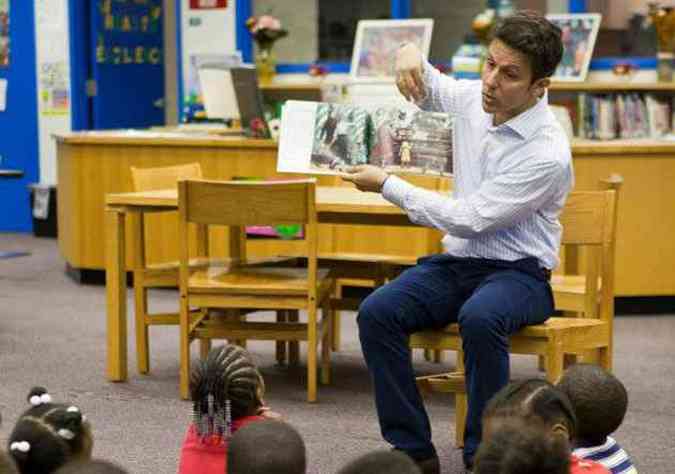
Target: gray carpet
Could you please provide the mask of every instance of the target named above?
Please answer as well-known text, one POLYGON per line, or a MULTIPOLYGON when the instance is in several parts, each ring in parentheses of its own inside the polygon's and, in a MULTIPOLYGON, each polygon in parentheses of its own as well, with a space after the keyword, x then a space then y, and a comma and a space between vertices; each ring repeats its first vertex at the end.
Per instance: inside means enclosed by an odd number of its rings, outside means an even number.
MULTIPOLYGON (((101 286, 79 286, 66 276, 55 240, 22 235, 0 234, 0 250, 30 249, 32 256, 0 261, 0 412, 4 420, 0 430, 0 443, 4 446, 18 414, 27 407, 26 394, 32 385, 45 385, 56 399, 78 404, 92 422, 95 434, 94 456, 117 462, 133 473, 175 473, 180 443, 189 418, 190 404, 178 399, 177 337, 175 328, 158 327, 151 330, 152 362, 151 375, 142 377, 136 372, 133 340, 129 342, 130 381, 122 384, 108 383, 104 377, 105 343, 105 289, 101 286)), ((369 378, 360 351, 353 314, 343 316, 343 349, 333 357, 334 379, 332 386, 320 388, 318 404, 305 403, 304 370, 280 368, 275 365, 273 342, 254 343, 249 346, 268 384, 268 404, 299 429, 306 442, 310 473, 333 473, 348 460, 371 450, 387 447, 380 437, 374 409, 369 378)), ((675 365, 675 315, 661 316, 619 316, 616 321, 615 371, 627 386, 630 396, 629 414, 616 436, 633 457, 641 473, 673 473, 675 463, 675 381, 673 377, 675 365)), ((454 411, 451 398, 434 394, 427 402, 444 474, 461 472, 461 453, 454 448, 454 411)), ((512 378, 536 375, 535 360, 530 357, 513 357, 512 378)), ((151 310, 175 308, 176 292, 158 291, 152 295, 151 310)), ((440 368, 415 357, 420 373, 432 373, 440 368)), ((130 322, 129 335, 134 333, 130 322)))

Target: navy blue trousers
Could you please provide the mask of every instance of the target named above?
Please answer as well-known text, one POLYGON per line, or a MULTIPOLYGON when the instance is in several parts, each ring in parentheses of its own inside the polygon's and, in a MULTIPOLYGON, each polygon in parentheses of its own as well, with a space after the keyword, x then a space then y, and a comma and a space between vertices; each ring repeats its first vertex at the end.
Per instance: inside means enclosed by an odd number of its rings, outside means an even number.
POLYGON ((486 402, 509 381, 508 335, 526 325, 544 322, 553 312, 553 300, 549 282, 535 258, 529 258, 513 262, 471 258, 458 258, 443 254, 420 259, 417 265, 407 270, 396 279, 375 291, 361 303, 357 320, 362 350, 373 380, 376 406, 383 437, 392 445, 416 459, 425 459, 434 455, 429 419, 416 386, 409 345, 409 335, 420 330, 440 328, 454 322, 459 322, 463 344, 468 405, 464 452, 464 463, 471 463, 481 437, 481 417, 486 402))

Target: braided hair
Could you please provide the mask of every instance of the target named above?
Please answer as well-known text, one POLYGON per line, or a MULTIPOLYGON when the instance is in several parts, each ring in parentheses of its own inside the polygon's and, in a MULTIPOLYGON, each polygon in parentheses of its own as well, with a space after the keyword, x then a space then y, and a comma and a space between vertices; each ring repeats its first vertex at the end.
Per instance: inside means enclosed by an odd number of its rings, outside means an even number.
POLYGON ((492 418, 525 417, 536 417, 551 427, 554 423, 563 423, 567 429, 570 438, 574 438, 577 428, 577 420, 574 409, 567 395, 546 380, 535 378, 531 378, 516 382, 510 383, 496 394, 487 405, 483 414, 483 423, 492 418))
POLYGON ((8 450, 22 474, 38 474, 50 473, 69 461, 79 459, 89 459, 91 455, 93 440, 90 426, 85 417, 76 406, 64 404, 53 403, 51 397, 44 387, 34 387, 29 393, 27 399, 32 406, 21 415, 10 436, 8 443, 8 450))
POLYGON ((227 438, 232 434, 232 421, 242 417, 254 414, 261 405, 264 391, 264 381, 247 351, 237 346, 228 344, 213 348, 205 359, 195 365, 190 378, 190 390, 193 403, 193 422, 198 434, 204 438, 212 436, 227 438))

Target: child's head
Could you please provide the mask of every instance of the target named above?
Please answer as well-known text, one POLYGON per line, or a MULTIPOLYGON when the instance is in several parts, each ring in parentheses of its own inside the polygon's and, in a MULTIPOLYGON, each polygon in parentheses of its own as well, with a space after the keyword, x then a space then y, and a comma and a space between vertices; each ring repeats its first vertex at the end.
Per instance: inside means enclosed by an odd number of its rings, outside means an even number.
POLYGON ((126 474, 127 472, 115 464, 101 460, 91 460, 89 461, 68 463, 57 470, 54 474, 126 474))
POLYGON ((51 397, 43 387, 35 387, 29 392, 28 401, 32 406, 20 416, 10 436, 8 443, 8 449, 22 474, 50 473, 70 460, 90 459, 93 445, 93 440, 90 426, 85 417, 76 406, 64 404, 52 403, 51 397))
POLYGON ((587 364, 577 364, 566 370, 556 386, 569 397, 578 419, 576 440, 581 443, 595 445, 604 444, 607 436, 616 431, 623 421, 628 405, 628 396, 624 385, 614 376, 599 366, 587 364))
POLYGON ((408 474, 421 474, 420 469, 412 459, 401 451, 379 450, 361 456, 350 462, 338 471, 338 474, 376 474, 385 473, 408 474))
POLYGON ((489 438, 482 442, 477 452, 474 467, 474 474, 569 474, 570 448, 568 440, 560 436, 552 436, 548 427, 540 421, 527 420, 523 418, 512 417, 500 421, 494 428, 489 438))
POLYGON ((246 416, 254 415, 263 403, 264 383, 260 374, 247 351, 240 347, 229 344, 213 348, 205 360, 196 363, 190 377, 190 389, 193 402, 193 415, 195 428, 201 436, 227 436, 231 433, 231 421, 246 416))
POLYGON ((552 433, 563 434, 565 438, 571 439, 575 436, 577 423, 574 410, 567 396, 549 382, 542 379, 533 378, 509 384, 498 392, 490 401, 484 410, 483 419, 483 439, 489 438, 497 423, 501 420, 515 417, 541 421, 552 433))
POLYGON ((228 474, 306 474, 306 454, 304 442, 298 432, 290 425, 282 421, 264 420, 248 424, 237 431, 232 437, 228 446, 227 469, 228 474))

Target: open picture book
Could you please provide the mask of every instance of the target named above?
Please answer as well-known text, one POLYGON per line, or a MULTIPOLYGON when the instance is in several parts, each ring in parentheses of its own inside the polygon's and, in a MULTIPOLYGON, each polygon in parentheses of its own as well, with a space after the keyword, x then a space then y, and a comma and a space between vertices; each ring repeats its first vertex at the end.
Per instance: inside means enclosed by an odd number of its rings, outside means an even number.
POLYGON ((452 148, 452 120, 448 114, 422 111, 413 105, 374 106, 366 107, 353 104, 339 104, 303 101, 287 101, 282 111, 277 170, 281 172, 320 174, 341 174, 349 166, 369 164, 381 167, 390 172, 441 175, 451 175, 453 171, 452 148))

